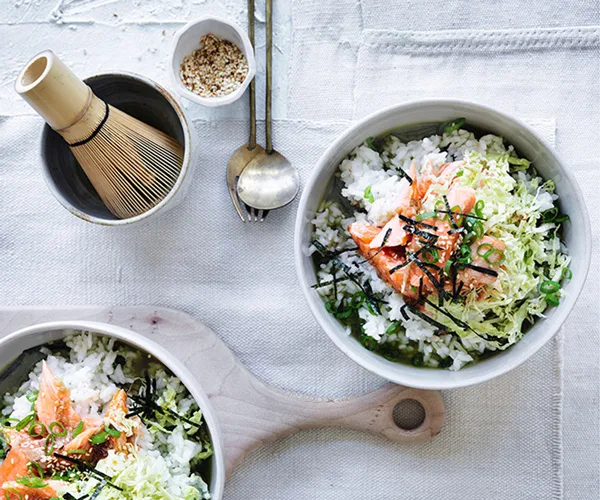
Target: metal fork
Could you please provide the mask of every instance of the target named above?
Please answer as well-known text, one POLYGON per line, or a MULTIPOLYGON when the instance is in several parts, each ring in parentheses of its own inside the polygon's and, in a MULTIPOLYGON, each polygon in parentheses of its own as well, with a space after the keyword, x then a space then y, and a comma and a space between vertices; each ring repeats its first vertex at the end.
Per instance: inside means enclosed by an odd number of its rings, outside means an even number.
MULTIPOLYGON (((248 143, 235 150, 228 163, 226 176, 229 192, 234 206, 243 223, 244 222, 262 222, 268 213, 268 210, 258 210, 244 203, 246 210, 245 214, 242 206, 243 202, 239 199, 237 191, 237 184, 241 173, 252 160, 259 154, 266 154, 265 149, 256 143, 256 113, 255 90, 255 83, 254 78, 249 87, 250 117, 250 135, 248 143)), ((254 48, 254 0, 248 0, 248 36, 254 48)))

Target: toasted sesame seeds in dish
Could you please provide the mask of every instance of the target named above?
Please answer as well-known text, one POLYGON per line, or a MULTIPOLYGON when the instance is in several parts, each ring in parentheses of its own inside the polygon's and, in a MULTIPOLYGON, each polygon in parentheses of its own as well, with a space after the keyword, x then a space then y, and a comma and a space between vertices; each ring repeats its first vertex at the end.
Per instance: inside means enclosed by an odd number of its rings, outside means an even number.
POLYGON ((241 49, 231 42, 209 33, 200 39, 200 47, 184 58, 180 70, 181 81, 190 91, 202 97, 219 97, 231 94, 241 86, 248 75, 248 62, 241 49))

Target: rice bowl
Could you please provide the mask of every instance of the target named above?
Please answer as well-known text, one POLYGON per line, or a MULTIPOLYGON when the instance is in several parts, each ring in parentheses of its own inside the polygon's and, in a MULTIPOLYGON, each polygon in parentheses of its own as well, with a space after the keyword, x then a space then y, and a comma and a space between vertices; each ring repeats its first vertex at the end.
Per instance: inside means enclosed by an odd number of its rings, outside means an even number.
POLYGON ((15 334, 2 341, 5 356, 21 353, 1 376, 3 453, 9 455, 0 466, 2 495, 8 498, 65 498, 194 500, 220 497, 223 483, 223 461, 218 430, 206 398, 192 386, 185 370, 173 367, 171 356, 154 350, 155 344, 117 327, 88 323, 91 332, 39 331, 45 340, 41 345, 31 341, 35 335, 15 334), (95 332, 104 327, 113 330, 110 335, 95 332), (204 415, 197 402, 209 412, 204 415))
MULTIPOLYGON (((564 170, 550 149, 524 124, 483 106, 459 101, 432 100, 396 106, 377 113, 357 124, 336 141, 324 155, 306 187, 300 205, 296 228, 296 264, 301 284, 312 311, 334 342, 363 366, 395 382, 422 388, 456 387, 479 382, 510 370, 529 356, 551 337, 565 318, 581 289, 589 265, 590 245, 587 215, 576 184, 568 172, 564 170), (512 173, 514 182, 530 193, 541 213, 554 207, 558 198, 564 244, 557 249, 558 276, 541 277, 534 287, 542 297, 538 311, 544 316, 532 326, 524 322, 511 333, 507 332, 512 348, 489 350, 500 354, 487 358, 486 333, 493 333, 481 327, 482 321, 470 321, 469 325, 479 334, 470 339, 442 337, 431 333, 431 324, 424 324, 409 311, 406 319, 398 318, 398 309, 407 303, 398 300, 395 307, 382 304, 383 314, 358 313, 364 327, 362 333, 368 336, 374 345, 386 345, 390 339, 398 348, 410 343, 418 357, 417 367, 397 363, 389 349, 379 354, 368 351, 344 321, 346 309, 334 309, 329 302, 333 277, 323 265, 314 242, 327 243, 320 250, 333 253, 342 252, 337 260, 355 269, 357 265, 366 273, 366 264, 378 271, 369 258, 381 248, 375 247, 370 255, 358 251, 354 259, 343 252, 357 243, 340 231, 359 219, 380 229, 385 226, 386 196, 400 180, 386 173, 385 163, 393 161, 406 172, 414 159, 420 171, 430 162, 434 169, 451 161, 468 161, 467 169, 461 168, 461 176, 478 162, 470 154, 504 156, 493 160, 506 166, 507 158, 514 164, 531 160, 539 175, 535 174, 526 167, 512 173), (441 124, 463 116, 470 130, 453 130, 454 138, 439 133, 441 124), (378 162, 384 166, 367 169, 358 175, 351 172, 361 165, 378 162), (561 292, 545 283, 540 292, 540 285, 555 278, 561 282, 561 292), (391 140, 389 135, 407 130, 409 136, 391 140), (391 321, 401 323, 400 332, 389 331, 391 321), (548 301, 558 305, 550 308, 541 301, 556 292, 548 301), (436 347, 424 337, 436 337, 441 341, 436 347), (572 219, 565 223, 561 213, 568 213, 572 219), (407 164, 403 164, 401 150, 406 154, 407 164), (454 373, 439 368, 461 369, 454 373), (343 317, 332 317, 331 310, 343 317), (347 166, 358 158, 360 163, 347 166), (393 187, 387 193, 386 183, 393 187), (423 371, 422 366, 435 368, 423 371)), ((384 292, 380 282, 390 289, 390 280, 381 280, 381 273, 372 272, 369 280, 378 293, 384 292)), ((484 218, 494 220, 494 206, 485 199, 484 218)), ((504 261, 503 251, 494 248, 495 259, 504 261)), ((508 244, 506 258, 511 256, 512 244, 508 244)))

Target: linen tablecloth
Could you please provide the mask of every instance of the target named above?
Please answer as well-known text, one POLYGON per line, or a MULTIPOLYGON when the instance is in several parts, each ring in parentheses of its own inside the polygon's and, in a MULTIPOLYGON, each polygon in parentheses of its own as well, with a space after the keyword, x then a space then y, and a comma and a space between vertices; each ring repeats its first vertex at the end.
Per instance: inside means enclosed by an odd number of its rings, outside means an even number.
MULTIPOLYGON (((478 387, 445 393, 449 420, 440 437, 424 445, 400 446, 351 431, 309 431, 272 445, 249 457, 227 484, 226 499, 316 499, 551 498, 595 499, 600 494, 598 404, 599 355, 598 234, 598 131, 600 127, 600 18, 597 2, 573 2, 565 9, 559 1, 496 2, 365 0, 275 2, 275 146, 296 164, 304 181, 324 149, 350 122, 386 105, 426 97, 458 97, 489 104, 531 122, 542 135, 555 140, 557 150, 580 181, 591 214, 594 245, 592 270, 582 297, 559 337, 515 372, 478 387)), ((230 17, 245 25, 244 1, 119 2, 86 0, 0 2, 0 36, 7 48, 0 59, 0 242, 0 302, 7 305, 154 304, 179 308, 194 315, 217 332, 253 372, 270 383, 287 389, 326 396, 362 392, 383 383, 339 353, 312 318, 298 288, 293 267, 292 229, 296 205, 271 213, 263 225, 241 225, 230 204, 223 180, 227 157, 246 140, 247 103, 243 100, 224 109, 208 110, 186 105, 200 138, 201 152, 193 185, 185 202, 165 215, 140 227, 108 229, 78 221, 52 198, 41 177, 37 148, 41 122, 12 92, 12 83, 21 66, 36 52, 51 47, 82 76, 117 68, 142 73, 168 85, 167 64, 170 38, 182 23, 207 13, 230 17)), ((263 3, 257 2, 257 50, 259 72, 264 69, 263 3)), ((258 74, 258 96, 264 89, 264 78, 258 74)))

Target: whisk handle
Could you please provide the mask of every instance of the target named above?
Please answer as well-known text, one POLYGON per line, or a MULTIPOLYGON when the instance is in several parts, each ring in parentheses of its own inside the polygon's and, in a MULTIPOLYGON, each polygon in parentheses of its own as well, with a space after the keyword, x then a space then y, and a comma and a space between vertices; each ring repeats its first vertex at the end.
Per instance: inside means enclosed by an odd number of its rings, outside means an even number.
POLYGON ((50 50, 46 50, 37 55, 27 63, 20 73, 15 83, 15 90, 51 127, 57 131, 69 127, 81 119, 85 113, 91 101, 92 95, 91 89, 82 81, 50 50))

